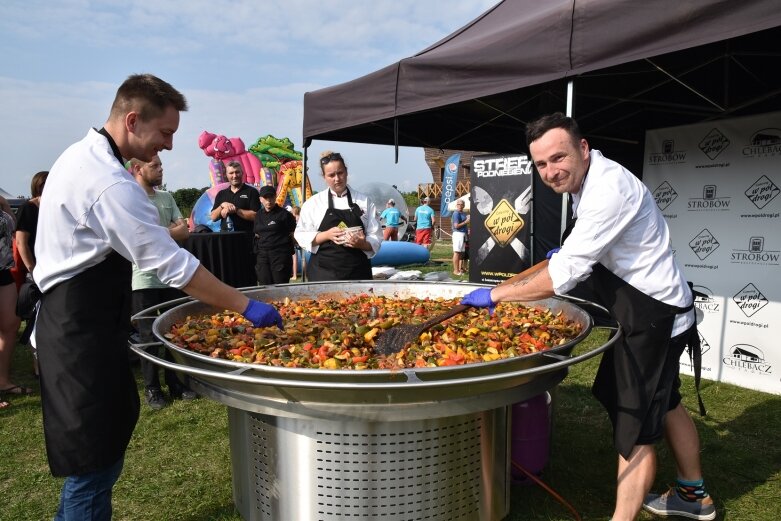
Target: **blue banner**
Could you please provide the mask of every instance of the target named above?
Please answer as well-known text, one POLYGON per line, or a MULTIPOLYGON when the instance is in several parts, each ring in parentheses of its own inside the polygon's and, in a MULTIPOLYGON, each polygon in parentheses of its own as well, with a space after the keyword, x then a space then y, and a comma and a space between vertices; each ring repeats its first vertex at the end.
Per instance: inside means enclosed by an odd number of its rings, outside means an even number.
POLYGON ((456 153, 449 157, 445 163, 442 184, 442 192, 440 212, 441 217, 445 218, 450 216, 452 212, 448 209, 448 205, 456 198, 456 187, 458 170, 460 162, 460 153, 456 153))

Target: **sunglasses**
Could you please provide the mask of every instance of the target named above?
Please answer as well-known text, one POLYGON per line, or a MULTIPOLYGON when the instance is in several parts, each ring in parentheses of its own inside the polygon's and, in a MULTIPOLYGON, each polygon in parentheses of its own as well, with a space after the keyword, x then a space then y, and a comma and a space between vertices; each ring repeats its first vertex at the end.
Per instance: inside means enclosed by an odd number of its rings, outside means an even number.
POLYGON ((332 153, 330 154, 325 156, 320 159, 321 166, 322 165, 326 165, 330 162, 334 160, 342 161, 343 163, 343 159, 340 153, 332 153))

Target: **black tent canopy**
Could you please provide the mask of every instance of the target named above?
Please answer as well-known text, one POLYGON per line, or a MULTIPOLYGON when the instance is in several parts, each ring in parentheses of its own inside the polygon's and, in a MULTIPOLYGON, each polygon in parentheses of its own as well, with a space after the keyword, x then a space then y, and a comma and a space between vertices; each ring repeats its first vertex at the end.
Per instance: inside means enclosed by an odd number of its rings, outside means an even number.
POLYGON ((303 138, 307 147, 313 139, 510 153, 526 151, 523 133, 526 122, 546 113, 565 109, 568 82, 574 81, 574 115, 592 146, 640 173, 645 130, 751 114, 781 110, 781 0, 647 0, 640 2, 622 0, 503 0, 466 26, 419 53, 353 81, 305 94, 303 138))

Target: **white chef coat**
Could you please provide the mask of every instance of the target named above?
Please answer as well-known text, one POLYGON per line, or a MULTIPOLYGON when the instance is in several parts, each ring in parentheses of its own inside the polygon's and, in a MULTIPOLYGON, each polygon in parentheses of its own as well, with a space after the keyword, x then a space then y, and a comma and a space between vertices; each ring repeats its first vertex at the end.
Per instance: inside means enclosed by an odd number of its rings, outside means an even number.
POLYGON ((50 170, 44 194, 41 198, 35 254, 37 263, 33 273, 34 279, 43 292, 101 262, 114 250, 143 270, 154 270, 163 283, 180 289, 190 282, 200 262, 171 239, 168 229, 157 224, 159 219, 158 212, 142 189, 114 155, 107 139, 92 128, 85 138, 69 147, 57 160, 50 170))
MULTIPOLYGON (((294 234, 294 238, 302 248, 316 254, 320 246, 311 244, 317 234, 321 223, 328 209, 328 191, 332 194, 334 209, 340 210, 349 209, 346 193, 341 197, 337 196, 330 188, 316 194, 304 202, 294 234)), ((379 249, 382 239, 382 230, 380 222, 376 218, 377 213, 375 205, 366 195, 353 189, 347 185, 352 201, 362 209, 363 213, 361 220, 365 230, 365 237, 371 246, 371 251, 361 250, 370 258, 374 257, 379 249)))
MULTIPOLYGON (((572 196, 574 215, 577 219, 575 226, 558 253, 551 257, 548 267, 556 294, 565 294, 590 275, 593 265, 598 262, 626 282, 647 295, 669 305, 685 307, 691 304, 692 297, 684 276, 671 250, 669 229, 650 192, 640 180, 619 164, 606 158, 597 150, 590 150, 590 166, 580 191, 572 196)), ((673 329, 673 336, 686 331, 694 322, 694 310, 677 315, 673 329)))

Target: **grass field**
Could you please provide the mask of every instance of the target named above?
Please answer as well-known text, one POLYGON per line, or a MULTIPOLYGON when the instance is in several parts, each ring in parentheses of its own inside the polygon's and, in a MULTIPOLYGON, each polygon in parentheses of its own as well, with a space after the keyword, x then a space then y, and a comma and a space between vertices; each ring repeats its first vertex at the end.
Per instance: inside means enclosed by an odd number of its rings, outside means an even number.
MULTIPOLYGON (((127 453, 124 471, 114 491, 115 520, 241 521, 232 504, 230 456, 226 407, 204 398, 191 402, 177 401, 159 412, 142 405, 141 416, 127 453)), ((781 429, 781 397, 704 380, 702 392, 709 413, 707 417, 694 416, 702 438, 702 459, 707 485, 716 502, 720 520, 741 521, 778 521, 781 517, 781 483, 781 445, 778 440, 781 429)), ((554 390, 553 425, 550 461, 541 478, 574 506, 584 521, 605 521, 612 513, 615 466, 609 423, 603 410, 589 392, 598 361, 592 360, 572 367, 569 376, 554 390)), ((31 374, 32 360, 29 350, 17 345, 13 365, 13 380, 36 389, 34 396, 13 398, 11 408, 0 412, 0 521, 38 521, 53 518, 62 481, 49 475, 43 440, 38 383, 31 374)), ((509 521, 565 521, 574 517, 538 486, 514 486, 509 521)), ((654 489, 661 490, 676 477, 668 454, 660 449, 660 469, 654 489)), ((693 411, 697 409, 692 378, 683 376, 684 404, 693 411)), ((576 354, 604 342, 604 333, 595 333, 577 348, 576 354)), ((450 271, 449 263, 420 267, 424 271, 450 271)), ((443 251, 435 248, 433 259, 442 258, 443 251)), ((449 244, 440 244, 447 259, 449 244)), ((640 521, 655 519, 641 513, 640 521)), ((143 386, 136 366, 139 391, 143 386)))

